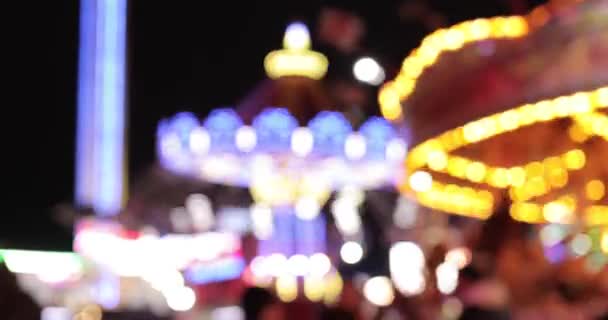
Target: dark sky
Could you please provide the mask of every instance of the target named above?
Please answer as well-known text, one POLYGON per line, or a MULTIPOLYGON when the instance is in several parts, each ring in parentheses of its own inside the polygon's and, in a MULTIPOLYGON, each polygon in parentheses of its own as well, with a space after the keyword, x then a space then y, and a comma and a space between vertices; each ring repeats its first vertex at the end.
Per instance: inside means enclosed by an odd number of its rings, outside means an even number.
MULTIPOLYGON (((213 1, 213 9, 208 1, 180 1, 131 0, 129 28, 129 155, 130 177, 134 178, 154 161, 154 132, 157 121, 180 110, 191 110, 203 116, 212 108, 234 104, 264 76, 262 62, 265 54, 280 47, 284 28, 289 21, 300 19, 313 27, 321 6, 334 5, 350 9, 362 17, 367 26, 367 34, 363 42, 365 49, 387 58, 386 63, 396 64, 424 35, 424 29, 414 24, 400 24, 396 13, 398 1, 322 1, 318 0, 296 1, 213 1)), ((6 221, 0 223, 0 248, 8 240, 8 245, 62 248, 69 246, 69 230, 63 230, 51 220, 52 206, 72 202, 76 103, 76 73, 78 45, 78 0, 42 1, 34 7, 21 8, 24 19, 15 26, 14 43, 9 50, 15 57, 13 65, 16 69, 10 80, 19 93, 19 103, 8 107, 18 128, 9 138, 17 141, 9 169, 9 190, 6 221)), ((462 0, 428 1, 452 23, 476 17, 507 14, 509 10, 505 0, 462 0)), ((527 1, 535 5, 542 1, 527 1)))

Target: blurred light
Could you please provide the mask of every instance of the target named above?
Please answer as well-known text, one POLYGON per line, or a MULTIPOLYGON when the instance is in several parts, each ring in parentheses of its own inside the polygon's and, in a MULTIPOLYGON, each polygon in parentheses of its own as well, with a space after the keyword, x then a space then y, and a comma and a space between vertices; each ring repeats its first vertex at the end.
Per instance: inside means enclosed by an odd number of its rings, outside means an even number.
POLYGON ((308 155, 312 151, 314 144, 314 138, 309 128, 303 127, 299 127, 293 131, 291 139, 291 150, 297 155, 303 157, 308 155))
POLYGON ((40 320, 71 320, 72 318, 72 313, 68 308, 62 307, 44 307, 41 312, 41 315, 40 320))
POLYGON ((608 229, 607 229, 603 231, 601 238, 601 248, 603 252, 608 254, 608 229))
POLYGON ((287 266, 291 274, 295 276, 303 276, 309 274, 310 265, 308 257, 301 254, 297 254, 290 257, 287 261, 287 266))
POLYGON ((325 290, 325 285, 323 277, 309 276, 304 279, 304 293, 307 298, 311 301, 315 302, 319 301, 324 298, 325 290))
POLYGON ((174 230, 181 233, 188 232, 190 229, 192 221, 191 222, 191 217, 188 212, 184 207, 179 207, 171 209, 169 217, 174 230))
POLYGON ((309 257, 309 272, 311 276, 316 277, 322 277, 330 272, 332 267, 331 262, 329 258, 326 254, 322 253, 316 253, 309 257))
POLYGON ((101 320, 103 315, 103 312, 100 306, 96 304, 88 304, 77 314, 81 316, 83 320, 101 320))
POLYGON ((310 35, 308 29, 306 25, 300 22, 295 22, 288 25, 286 29, 283 41, 283 45, 286 49, 301 50, 310 48, 311 43, 310 39, 310 35))
POLYGON ((341 295, 343 287, 343 282, 342 278, 338 272, 333 273, 329 274, 325 277, 325 291, 324 300, 325 304, 332 305, 337 303, 341 295))
POLYGON ((436 151, 429 152, 427 161, 429 168, 436 171, 440 171, 444 170, 447 166, 447 157, 446 153, 442 151, 436 150, 436 151))
POLYGON ((283 41, 284 50, 273 51, 266 56, 264 62, 265 70, 269 77, 274 79, 284 76, 303 76, 315 79, 321 79, 325 74, 327 70, 328 62, 326 57, 320 53, 309 50, 311 42, 309 33, 307 27, 303 23, 297 22, 291 24, 287 27, 283 41))
POLYGON ((175 311, 187 311, 193 308, 196 302, 196 294, 191 288, 183 286, 183 287, 174 288, 165 292, 163 292, 166 298, 168 306, 175 311))
POLYGON ((399 162, 406 158, 405 157, 407 152, 407 148, 405 143, 402 140, 398 139, 393 139, 387 144, 386 151, 386 158, 390 161, 399 162))
POLYGON ((265 109, 253 119, 252 127, 254 128, 257 135, 257 148, 272 152, 278 151, 282 151, 289 148, 291 144, 291 136, 294 130, 298 129, 298 120, 285 108, 269 108, 265 109))
POLYGON ((396 226, 400 228, 405 229, 412 227, 416 223, 417 217, 417 207, 415 203, 409 200, 403 196, 400 196, 397 201, 397 205, 393 214, 393 221, 396 226))
POLYGON ((206 154, 209 150, 211 145, 211 139, 208 133, 204 128, 200 127, 196 127, 190 132, 189 147, 191 152, 197 155, 202 155, 206 154))
POLYGON ((548 222, 557 223, 566 223, 571 222, 573 213, 573 209, 570 208, 564 204, 560 202, 553 201, 548 203, 543 206, 543 216, 548 222))
POLYGON ((366 142, 365 138, 361 135, 356 133, 351 133, 347 138, 345 142, 344 149, 345 154, 348 159, 352 160, 356 160, 360 159, 365 155, 366 151, 366 142))
POLYGON ((363 293, 366 299, 373 304, 377 306, 388 306, 393 302, 394 298, 394 293, 393 288, 391 282, 387 277, 382 276, 379 276, 368 279, 363 286, 363 293))
POLYGON ((379 85, 384 81, 385 75, 383 68, 379 65, 377 61, 372 58, 368 57, 364 57, 357 60, 353 66, 353 72, 356 79, 363 82, 373 85, 379 85))
POLYGON ((74 253, 64 252, 49 252, 21 250, 0 250, 0 256, 2 256, 7 268, 13 273, 28 274, 36 275, 40 280, 51 283, 56 283, 66 281, 73 277, 82 275, 83 269, 83 263, 80 257, 74 253))
POLYGON ((303 220, 311 220, 315 218, 319 215, 320 211, 320 206, 317 200, 312 197, 305 196, 298 199, 295 205, 295 212, 297 217, 303 220))
POLYGON ((257 139, 256 135, 256 131, 250 126, 243 126, 237 130, 235 138, 235 143, 238 149, 243 152, 250 152, 255 148, 257 139))
POLYGON ((356 204, 351 200, 343 198, 339 198, 332 203, 332 213, 334 217, 338 230, 345 235, 349 235, 348 236, 356 234, 361 230, 361 221, 356 204))
POLYGON ((582 256, 585 255, 591 250, 592 246, 592 240, 587 234, 581 233, 575 236, 570 243, 570 248, 573 253, 578 256, 582 256))
POLYGON ((187 197, 185 203, 186 207, 191 216, 193 224, 196 230, 203 231, 207 231, 214 225, 215 219, 209 199, 205 195, 201 194, 192 194, 187 197))
POLYGON ((390 262, 393 267, 390 267, 396 272, 404 266, 408 265, 416 269, 423 269, 425 265, 425 259, 424 254, 422 250, 416 243, 407 241, 403 241, 401 242, 397 242, 393 244, 390 250, 389 257, 390 255, 390 262))
POLYGON ((238 129, 243 126, 243 122, 237 113, 231 108, 214 109, 205 119, 203 125, 209 135, 211 142, 211 148, 222 150, 233 150, 235 141, 235 136, 238 129))
POLYGON ((539 236, 544 246, 549 247, 554 246, 565 238, 567 234, 567 230, 562 226, 558 224, 550 224, 543 226, 539 233, 539 236))
POLYGON ((189 284, 199 285, 216 282, 221 282, 236 279, 240 277, 244 271, 245 265, 244 259, 241 257, 236 257, 227 257, 212 261, 195 263, 194 265, 189 266, 185 272, 185 276, 189 284))
POLYGON ((144 280, 145 280, 155 289, 162 292, 171 290, 176 288, 180 288, 184 286, 185 281, 182 273, 177 270, 150 266, 143 275, 144 280))
POLYGON ((284 302, 290 302, 296 299, 298 291, 297 281, 296 277, 289 275, 285 274, 278 277, 275 284, 277 294, 280 300, 284 302))
POLYGON ((80 8, 80 39, 78 77, 78 113, 76 151, 76 180, 75 187, 77 204, 83 206, 92 206, 97 215, 108 216, 119 214, 125 197, 124 176, 125 159, 124 155, 125 133, 125 94, 126 88, 125 75, 127 0, 106 1, 102 4, 92 0, 82 0, 80 8))
POLYGON ((409 183, 411 187, 414 191, 421 192, 425 192, 431 190, 433 181, 432 176, 428 172, 422 171, 416 171, 411 175, 409 179, 409 183))
POLYGON ((443 262, 436 268, 437 287, 440 292, 444 294, 452 294, 457 287, 458 283, 458 267, 450 262, 443 262))
POLYGON ((341 247, 340 251, 340 255, 343 261, 348 264, 354 264, 358 262, 362 259, 363 255, 363 250, 362 246, 358 243, 353 241, 346 241, 341 247))
POLYGON ((242 308, 239 306, 233 305, 235 306, 229 306, 219 307, 213 310, 210 315, 210 320, 245 320, 245 314, 242 308))
POLYGON ((344 201, 353 205, 353 206, 357 206, 364 202, 365 197, 365 193, 360 187, 353 185, 347 185, 342 187, 338 193, 337 200, 344 201))
POLYGON ((250 209, 253 226, 253 231, 255 236, 259 239, 263 240, 268 239, 272 236, 274 227, 273 220, 273 214, 271 208, 260 204, 255 204, 250 209))
POLYGON ((352 127, 349 121, 342 113, 333 111, 320 111, 308 124, 308 125, 314 137, 314 151, 321 154, 340 155, 344 152, 344 145, 347 138, 352 131, 352 127))
POLYGON ((264 259, 264 263, 263 265, 267 273, 268 274, 277 277, 279 277, 288 273, 289 269, 288 263, 288 259, 282 254, 274 253, 264 259))
POLYGON ((441 313, 443 317, 442 319, 449 320, 453 320, 460 319, 464 308, 463 304, 458 298, 454 297, 448 297, 443 303, 441 307, 441 313))
POLYGON ((460 247, 458 248, 450 249, 446 254, 445 261, 451 263, 456 266, 460 269, 462 269, 469 265, 471 261, 472 255, 471 250, 465 247, 460 247))
POLYGON ((585 191, 588 199, 593 201, 597 201, 603 198, 605 194, 605 187, 604 183, 600 180, 592 180, 586 184, 585 191))

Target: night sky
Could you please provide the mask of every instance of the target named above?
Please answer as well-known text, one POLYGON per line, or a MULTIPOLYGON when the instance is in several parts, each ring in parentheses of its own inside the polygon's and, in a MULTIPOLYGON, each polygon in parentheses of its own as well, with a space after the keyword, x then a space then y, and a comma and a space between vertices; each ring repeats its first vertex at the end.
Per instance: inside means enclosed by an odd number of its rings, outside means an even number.
MULTIPOLYGON (((212 108, 234 104, 265 77, 262 65, 263 57, 271 50, 280 48, 285 25, 294 20, 303 20, 313 29, 322 6, 334 6, 348 9, 360 16, 366 24, 367 32, 362 44, 364 51, 382 57, 387 65, 397 66, 402 58, 420 41, 427 31, 415 23, 401 23, 396 12, 400 1, 214 1, 212 9, 210 1, 173 1, 131 0, 129 28, 129 51, 128 132, 130 179, 134 179, 154 161, 154 134, 157 121, 178 111, 188 110, 203 116, 212 108)), ((5 119, 17 127, 7 137, 16 145, 11 152, 10 166, 4 168, 9 171, 6 217, 0 224, 0 246, 70 249, 70 230, 59 226, 52 218, 53 206, 72 203, 73 186, 78 38, 78 1, 42 1, 34 7, 24 7, 21 12, 23 17, 11 32, 15 42, 7 50, 15 57, 9 61, 14 69, 9 80, 19 94, 18 103, 3 106, 15 115, 5 119)), ((446 16, 449 24, 476 17, 508 14, 510 10, 506 0, 462 0, 429 1, 436 11, 446 16)), ((543 1, 527 1, 529 7, 543 1)))

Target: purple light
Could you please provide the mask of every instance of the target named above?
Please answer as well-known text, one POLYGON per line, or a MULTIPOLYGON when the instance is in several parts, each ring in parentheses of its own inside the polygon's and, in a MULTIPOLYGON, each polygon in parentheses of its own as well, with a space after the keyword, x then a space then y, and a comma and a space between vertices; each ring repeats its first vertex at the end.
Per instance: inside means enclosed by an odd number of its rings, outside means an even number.
POLYGON ((298 126, 297 120, 284 108, 271 108, 265 110, 254 119, 252 125, 256 130, 259 148, 260 148, 266 151, 281 151, 290 150, 291 134, 298 126))
POLYGON ((395 131, 388 121, 383 118, 377 117, 372 117, 360 126, 359 132, 366 138, 366 154, 376 158, 384 158, 387 144, 391 140, 396 137, 395 131))
POLYGON ((243 126, 243 122, 234 110, 227 108, 217 109, 211 112, 204 122, 203 125, 209 133, 211 140, 211 147, 216 150, 232 151, 236 149, 235 142, 235 136, 238 129, 243 126))
POLYGON ((339 154, 343 154, 344 144, 348 135, 352 132, 352 128, 349 122, 341 113, 337 112, 323 111, 311 120, 308 125, 312 132, 314 137, 314 153, 335 155, 339 154))
POLYGON ((125 103, 124 99, 125 85, 126 17, 127 5, 126 0, 109 0, 105 1, 81 0, 78 100, 78 110, 75 197, 78 204, 86 206, 92 206, 99 215, 105 216, 117 214, 121 208, 124 194, 123 184, 124 174, 124 127, 125 103))

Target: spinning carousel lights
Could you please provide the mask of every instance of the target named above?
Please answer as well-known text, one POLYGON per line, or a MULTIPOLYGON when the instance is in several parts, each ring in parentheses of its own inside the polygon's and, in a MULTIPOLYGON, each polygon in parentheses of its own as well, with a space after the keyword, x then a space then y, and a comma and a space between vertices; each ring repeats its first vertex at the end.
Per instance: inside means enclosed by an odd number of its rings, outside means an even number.
POLYGON ((518 38, 528 33, 528 24, 525 18, 520 16, 500 17, 467 21, 446 29, 437 30, 423 40, 421 46, 414 50, 404 61, 400 72, 396 79, 384 85, 379 94, 379 102, 382 115, 388 120, 396 120, 402 117, 401 103, 407 99, 414 90, 417 82, 423 71, 433 65, 442 53, 457 50, 470 43, 490 39, 501 39, 518 38))
MULTIPOLYGON (((604 115, 592 111, 608 107, 608 87, 602 87, 595 90, 573 94, 522 106, 475 121, 458 128, 446 132, 435 138, 426 141, 412 149, 407 158, 408 171, 412 173, 407 184, 402 187, 406 190, 411 189, 420 193, 419 198, 425 205, 452 212, 449 205, 443 206, 429 199, 438 199, 443 202, 435 190, 442 190, 436 181, 430 190, 423 191, 417 190, 417 179, 412 180, 413 175, 419 173, 418 169, 426 166, 435 171, 446 173, 454 177, 478 183, 482 182, 497 188, 511 188, 509 193, 514 201, 521 202, 546 194, 553 188, 562 188, 568 182, 568 171, 582 169, 587 161, 583 150, 573 149, 557 157, 552 155, 541 162, 532 162, 521 167, 517 166, 509 168, 493 167, 483 163, 470 160, 462 157, 450 155, 451 151, 536 122, 548 121, 561 117, 576 116, 580 114, 598 119, 603 119, 604 115), (561 112, 554 112, 557 108, 561 112)), ((525 222, 542 221, 542 207, 534 204, 526 204, 511 210, 515 218, 525 222)), ((603 120, 589 120, 581 124, 586 130, 595 134, 604 134, 603 120)), ((470 198, 466 195, 458 192, 461 197, 470 198)))

